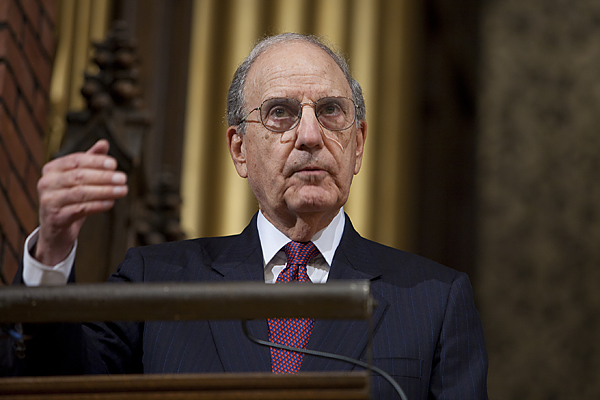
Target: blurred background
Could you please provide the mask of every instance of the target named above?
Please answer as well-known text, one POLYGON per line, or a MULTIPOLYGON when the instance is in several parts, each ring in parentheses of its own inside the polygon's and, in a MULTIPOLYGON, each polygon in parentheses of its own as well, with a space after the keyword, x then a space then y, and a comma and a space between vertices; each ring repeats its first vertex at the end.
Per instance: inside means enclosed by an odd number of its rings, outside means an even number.
POLYGON ((348 57, 353 74, 363 87, 367 108, 368 134, 364 164, 354 183, 346 209, 358 231, 368 238, 423 255, 470 275, 484 327, 490 360, 488 385, 491 399, 600 399, 600 134, 600 3, 592 0, 418 0, 0 0, 0 263, 4 283, 10 282, 16 271, 25 238, 37 225, 37 198, 34 188, 44 162, 58 153, 81 150, 101 136, 110 139, 120 167, 130 173, 133 192, 110 213, 89 220, 82 234, 76 269, 81 281, 102 281, 116 267, 126 247, 188 237, 233 234, 242 230, 258 207, 245 181, 236 175, 225 144, 225 97, 232 74, 259 37, 289 31, 323 36, 348 57))

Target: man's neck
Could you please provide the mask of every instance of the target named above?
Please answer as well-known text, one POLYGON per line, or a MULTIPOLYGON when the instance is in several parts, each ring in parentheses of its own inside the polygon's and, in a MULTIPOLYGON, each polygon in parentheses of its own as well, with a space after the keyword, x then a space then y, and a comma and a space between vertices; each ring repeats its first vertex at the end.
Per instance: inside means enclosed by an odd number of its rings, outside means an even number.
POLYGON ((339 209, 325 213, 307 213, 295 214, 293 218, 277 218, 263 211, 263 214, 268 221, 280 231, 293 241, 302 242, 309 242, 317 232, 327 227, 338 213, 339 209))

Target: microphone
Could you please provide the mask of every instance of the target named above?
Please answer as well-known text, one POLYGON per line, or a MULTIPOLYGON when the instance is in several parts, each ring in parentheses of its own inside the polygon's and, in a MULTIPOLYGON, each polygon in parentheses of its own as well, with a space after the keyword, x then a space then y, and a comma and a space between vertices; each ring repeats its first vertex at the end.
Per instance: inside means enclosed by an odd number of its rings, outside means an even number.
POLYGON ((381 369, 377 367, 356 359, 332 353, 306 349, 291 347, 259 339, 253 336, 248 330, 246 320, 242 320, 242 329, 247 338, 258 345, 286 350, 326 358, 342 361, 359 366, 372 371, 378 374, 388 381, 403 400, 409 400, 400 386, 391 376, 381 369))

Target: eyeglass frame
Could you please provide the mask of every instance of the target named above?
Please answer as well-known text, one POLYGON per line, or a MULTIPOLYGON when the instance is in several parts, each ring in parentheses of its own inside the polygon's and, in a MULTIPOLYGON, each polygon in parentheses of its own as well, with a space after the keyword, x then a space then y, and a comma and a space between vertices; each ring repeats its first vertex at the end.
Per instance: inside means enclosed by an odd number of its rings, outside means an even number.
POLYGON ((271 101, 275 99, 285 99, 297 101, 300 106, 296 121, 290 128, 281 131, 273 130, 266 125, 263 120, 262 113, 259 112, 260 123, 269 131, 277 133, 283 133, 292 130, 298 126, 302 117, 303 106, 312 105, 318 123, 324 128, 331 131, 342 131, 350 128, 355 123, 360 106, 356 104, 354 100, 351 98, 343 96, 327 96, 319 99, 315 102, 300 102, 296 99, 284 97, 279 98, 279 97, 270 98, 263 101, 260 106, 251 110, 242 118, 238 124, 239 125, 246 122, 251 113, 258 110, 261 111, 263 106, 267 101, 271 101), (354 117, 351 123, 347 127, 339 129, 332 129, 323 125, 317 114, 316 104, 320 101, 329 98, 337 99, 341 98, 350 100, 354 106, 354 117))

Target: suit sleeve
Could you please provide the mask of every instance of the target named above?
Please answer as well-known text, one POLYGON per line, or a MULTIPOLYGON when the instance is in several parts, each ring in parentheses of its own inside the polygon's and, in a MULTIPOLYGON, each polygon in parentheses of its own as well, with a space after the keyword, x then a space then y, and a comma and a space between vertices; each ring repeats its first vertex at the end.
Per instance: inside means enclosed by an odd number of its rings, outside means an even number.
MULTIPOLYGON (((25 333, 32 338, 26 341, 26 349, 23 358, 16 357, 13 340, 5 340, 0 347, 0 356, 4 359, 0 363, 0 375, 6 376, 13 375, 25 376, 121 373, 143 373, 141 357, 143 322, 108 322, 106 323, 70 323, 28 324, 24 325, 25 333)), ((110 277, 109 282, 122 283, 143 280, 143 259, 137 249, 130 249, 118 271, 110 277)), ((13 284, 22 284, 22 267, 13 284)), ((69 281, 73 281, 72 275, 69 281)))
MULTIPOLYGON (((86 362, 89 369, 88 373, 143 373, 142 352, 143 322, 129 321, 121 321, 119 322, 89 323, 82 324, 89 351, 86 362)), ((124 261, 119 266, 118 270, 107 281, 116 284, 144 281, 144 260, 137 248, 132 248, 127 251, 124 261)), ((129 307, 126 303, 122 307, 129 307)))
POLYGON ((434 360, 430 383, 430 399, 476 400, 487 399, 487 379, 488 361, 480 318, 474 304, 472 288, 468 278, 465 274, 460 274, 452 283, 448 297, 445 313, 434 360))

